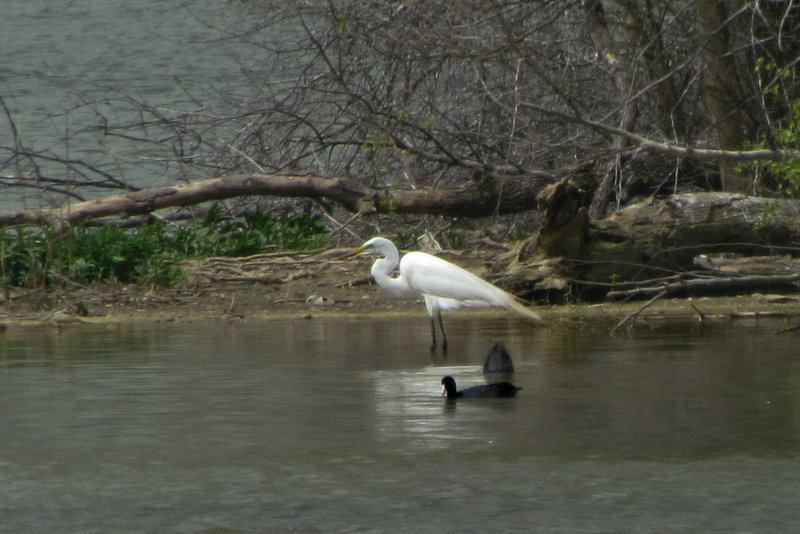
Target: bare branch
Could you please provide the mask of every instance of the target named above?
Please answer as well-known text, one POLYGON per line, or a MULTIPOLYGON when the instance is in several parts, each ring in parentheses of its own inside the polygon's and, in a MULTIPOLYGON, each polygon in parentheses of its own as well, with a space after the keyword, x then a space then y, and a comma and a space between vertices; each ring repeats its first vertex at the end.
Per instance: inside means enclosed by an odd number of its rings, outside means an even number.
POLYGON ((638 149, 666 154, 671 156, 713 161, 724 160, 738 162, 762 160, 781 161, 792 159, 800 159, 800 150, 770 149, 744 150, 727 150, 703 148, 684 146, 653 140, 642 135, 586 118, 568 114, 554 109, 547 108, 528 102, 523 102, 524 106, 542 113, 585 126, 602 133, 624 137, 635 144, 638 149))

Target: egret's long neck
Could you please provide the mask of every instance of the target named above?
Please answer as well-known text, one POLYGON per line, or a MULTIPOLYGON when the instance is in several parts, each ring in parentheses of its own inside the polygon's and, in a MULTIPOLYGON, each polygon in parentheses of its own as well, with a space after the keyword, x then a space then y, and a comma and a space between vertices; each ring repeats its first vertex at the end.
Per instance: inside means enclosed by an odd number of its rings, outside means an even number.
POLYGON ((399 253, 395 250, 393 251, 384 251, 386 257, 377 259, 373 264, 371 270, 371 274, 380 287, 389 292, 396 295, 404 295, 413 292, 401 275, 394 277, 391 276, 399 261, 399 253))

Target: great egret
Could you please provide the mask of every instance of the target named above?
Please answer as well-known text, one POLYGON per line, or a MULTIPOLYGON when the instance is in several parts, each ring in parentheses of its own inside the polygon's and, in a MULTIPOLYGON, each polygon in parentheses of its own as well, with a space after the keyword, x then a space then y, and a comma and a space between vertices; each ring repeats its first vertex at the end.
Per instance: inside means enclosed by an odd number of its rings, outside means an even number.
POLYGON ((517 301, 514 296, 456 265, 435 256, 419 251, 406 253, 401 260, 396 246, 388 239, 381 237, 373 237, 344 258, 365 254, 374 254, 380 256, 372 265, 371 274, 381 288, 396 296, 423 296, 431 322, 432 342, 431 351, 436 349, 436 331, 434 317, 438 320, 443 340, 442 347, 445 351, 447 347, 447 339, 442 319, 441 312, 465 306, 490 306, 505 307, 533 320, 540 320, 540 316, 517 301), (392 278, 392 273, 399 265, 399 275, 392 278))
POLYGON ((443 386, 443 396, 448 399, 463 398, 478 398, 501 397, 513 397, 521 388, 507 382, 496 383, 471 387, 458 391, 455 379, 449 375, 442 378, 441 382, 443 386))

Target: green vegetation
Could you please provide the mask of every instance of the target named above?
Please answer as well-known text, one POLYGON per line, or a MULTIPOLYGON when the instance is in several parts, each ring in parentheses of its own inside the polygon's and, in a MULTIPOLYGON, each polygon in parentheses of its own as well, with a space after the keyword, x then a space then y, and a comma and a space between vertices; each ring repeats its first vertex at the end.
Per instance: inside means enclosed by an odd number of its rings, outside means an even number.
POLYGON ((161 221, 129 230, 111 225, 96 227, 73 227, 58 233, 49 229, 0 229, 0 287, 18 286, 43 287, 67 280, 80 283, 111 281, 169 286, 183 278, 177 263, 182 260, 210 256, 240 256, 256 254, 268 250, 297 250, 321 247, 327 242, 326 230, 318 217, 307 211, 274 217, 259 210, 239 218, 226 216, 220 206, 216 205, 199 220, 183 224, 168 223, 161 221))
MULTIPOLYGON (((782 88, 787 85, 794 86, 790 70, 779 68, 775 61, 759 57, 756 63, 756 72, 770 80, 761 93, 765 101, 780 102, 781 106, 774 106, 782 111, 779 117, 771 119, 771 128, 761 135, 758 142, 745 144, 747 149, 762 149, 779 148, 792 150, 800 148, 800 98, 788 101, 784 96, 788 92, 782 88)), ((774 180, 778 195, 785 198, 800 198, 800 160, 791 158, 780 161, 759 161, 739 165, 739 169, 750 170, 756 177, 767 176, 774 180)))
MULTIPOLYGON (((780 178, 779 186, 785 194, 791 198, 800 198, 800 159, 787 159, 782 161, 776 161, 768 163, 773 173, 780 178)), ((781 146, 789 148, 800 148, 800 98, 792 103, 790 111, 786 118, 775 129, 776 137, 781 146)))
MULTIPOLYGON (((777 194, 785 198, 800 198, 800 160, 790 158, 780 161, 759 161, 740 165, 738 168, 750 170, 756 176, 768 176, 775 181, 777 194)), ((765 139, 757 143, 749 144, 744 148, 753 149, 769 148, 776 144, 781 148, 794 149, 800 147, 800 98, 792 103, 788 116, 777 122, 771 132, 775 142, 765 139)))

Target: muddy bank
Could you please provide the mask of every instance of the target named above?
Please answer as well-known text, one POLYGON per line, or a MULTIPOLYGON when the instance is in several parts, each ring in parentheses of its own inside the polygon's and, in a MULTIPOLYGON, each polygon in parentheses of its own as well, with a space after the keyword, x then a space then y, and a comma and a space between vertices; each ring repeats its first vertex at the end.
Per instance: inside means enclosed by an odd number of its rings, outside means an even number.
MULTIPOLYGON (((427 320, 422 301, 392 299, 385 296, 373 285, 365 285, 345 290, 340 288, 308 287, 301 285, 271 286, 258 284, 217 283, 195 288, 156 290, 134 286, 104 286, 67 291, 61 290, 47 294, 31 291, 11 293, 11 301, 0 303, 0 327, 29 327, 77 324, 150 323, 204 321, 259 321, 290 318, 309 319, 339 316, 364 317, 380 314, 405 314, 427 320), (305 302, 310 296, 314 302, 305 302)), ((536 307, 543 317, 543 322, 536 327, 571 327, 585 323, 603 323, 610 329, 627 318, 624 328, 633 322, 640 326, 646 322, 680 319, 696 321, 732 321, 751 318, 784 318, 787 329, 800 322, 800 303, 796 297, 757 294, 747 296, 686 299, 663 299, 644 309, 642 302, 624 303, 580 304, 536 307)), ((464 309, 450 314, 508 314, 503 310, 476 310, 464 309)))
MULTIPOLYGON (((98 323, 199 321, 260 321, 281 318, 313 318, 329 316, 363 317, 376 314, 408 314, 426 318, 424 305, 419 299, 399 300, 387 295, 371 282, 369 275, 370 258, 336 261, 342 250, 331 250, 320 253, 265 254, 246 258, 210 258, 183 265, 187 278, 179 287, 168 289, 131 285, 105 284, 88 287, 74 284, 48 291, 13 288, 5 295, 0 292, 0 324, 6 327, 98 323)), ((786 317, 787 328, 800 321, 800 296, 751 294, 733 297, 662 299, 651 302, 617 302, 536 307, 543 317, 542 327, 588 321, 607 321, 611 327, 627 317, 626 325, 646 319, 693 318, 697 320, 732 320, 757 317, 786 317)), ((478 273, 483 269, 487 259, 474 254, 448 254, 444 257, 478 273)), ((504 310, 458 310, 450 314, 505 314, 504 310)))

